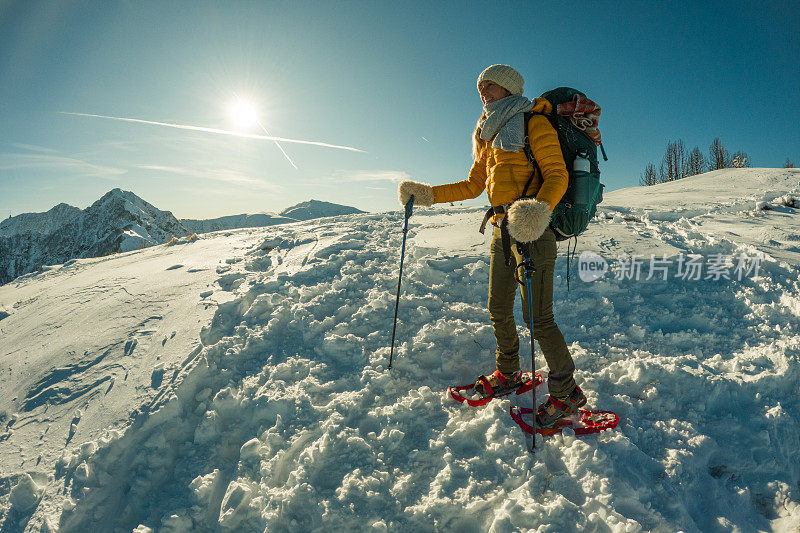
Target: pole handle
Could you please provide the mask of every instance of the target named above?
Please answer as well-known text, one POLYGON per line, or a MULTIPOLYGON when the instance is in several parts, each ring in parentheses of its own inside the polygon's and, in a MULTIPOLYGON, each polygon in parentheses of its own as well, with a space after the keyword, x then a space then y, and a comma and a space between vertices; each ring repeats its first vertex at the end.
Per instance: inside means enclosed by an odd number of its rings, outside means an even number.
POLYGON ((412 216, 413 212, 414 195, 412 194, 409 199, 405 206, 405 219, 407 220, 412 216))

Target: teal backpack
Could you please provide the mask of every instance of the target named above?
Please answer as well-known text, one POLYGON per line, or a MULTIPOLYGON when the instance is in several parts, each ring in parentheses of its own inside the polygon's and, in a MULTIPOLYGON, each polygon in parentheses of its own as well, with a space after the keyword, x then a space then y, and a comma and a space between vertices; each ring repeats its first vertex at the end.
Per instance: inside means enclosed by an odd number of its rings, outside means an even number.
MULTIPOLYGON (((604 186, 600 181, 597 153, 597 146, 594 141, 587 133, 576 128, 568 118, 557 114, 558 105, 572 101, 575 95, 580 95, 586 98, 585 94, 573 88, 561 87, 544 93, 540 96, 549 101, 552 107, 552 112, 548 114, 531 112, 525 113, 525 130, 526 134, 524 148, 527 157, 533 166, 541 171, 532 153, 527 135, 527 124, 531 117, 537 114, 546 116, 557 133, 569 177, 568 188, 561 200, 554 209, 550 225, 559 241, 576 237, 585 230, 589 222, 596 214, 597 205, 602 201, 602 190, 604 186)), ((533 172, 523 191, 527 191, 535 173, 533 172)), ((608 161, 601 143, 600 147, 604 160, 608 161)))

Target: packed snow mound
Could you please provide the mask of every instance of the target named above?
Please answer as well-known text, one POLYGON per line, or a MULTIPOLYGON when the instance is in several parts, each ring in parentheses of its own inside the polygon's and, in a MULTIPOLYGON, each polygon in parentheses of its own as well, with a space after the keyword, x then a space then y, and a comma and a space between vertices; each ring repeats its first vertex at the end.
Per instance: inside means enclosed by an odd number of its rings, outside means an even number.
MULTIPOLYGON (((599 249, 610 254, 634 253, 642 241, 649 240, 652 253, 674 256, 681 251, 681 247, 673 245, 673 234, 677 233, 685 240, 685 244, 702 246, 706 242, 714 244, 719 240, 746 244, 751 251, 759 251, 794 265, 800 264, 800 234, 796 226, 797 207, 800 203, 800 169, 741 168, 719 170, 653 186, 621 189, 604 194, 603 202, 598 206, 598 225, 625 223, 637 231, 623 237, 602 239, 595 244, 599 249)), ((602 228, 588 235, 602 235, 607 231, 602 228)))
POLYGON ((181 224, 191 232, 199 234, 217 231, 244 228, 273 226, 272 225, 296 222, 296 219, 276 215, 268 213, 258 213, 254 214, 243 214, 227 216, 211 219, 181 219, 181 224))
MULTIPOLYGON (((479 409, 456 403, 445 393, 448 385, 468 383, 494 367, 494 340, 487 310, 489 236, 477 234, 482 208, 419 208, 410 219, 393 370, 387 371, 403 221, 401 212, 215 233, 195 242, 80 262, 0 287, 0 303, 14 311, 0 322, 0 370, 0 388, 15 391, 0 407, 0 456, 6 483, 0 482, 0 530, 48 531, 531 531, 794 531, 800 523, 800 303, 800 254, 757 238, 741 228, 781 226, 800 235, 800 210, 794 207, 723 214, 734 222, 719 223, 709 212, 673 222, 632 215, 628 204, 618 209, 608 206, 580 239, 578 248, 603 253, 762 254, 758 275, 726 279, 619 279, 611 274, 591 283, 574 278, 566 291, 567 258, 563 244, 556 266, 555 313, 577 366, 576 378, 594 408, 616 411, 623 419, 616 430, 581 438, 565 435, 539 440, 535 457, 528 455, 526 438, 507 414, 512 401, 530 407, 530 395, 496 400, 479 409), (92 314, 74 319, 92 325, 88 355, 70 332, 76 323, 55 320, 79 309, 92 314), (53 362, 36 355, 58 340, 62 359, 53 362), (178 325, 179 346, 163 334, 178 325), (181 301, 181 308, 154 309, 181 301)), ((530 369, 528 332, 520 326, 523 368, 530 369)))
POLYGON ((652 220, 670 221, 710 214, 736 214, 751 211, 776 200, 783 200, 782 196, 800 197, 800 169, 734 168, 728 168, 704 173, 678 180, 645 187, 632 187, 616 190, 605 194, 601 207, 618 211, 629 211, 633 214, 647 217, 652 220))
POLYGON ((309 220, 313 219, 334 216, 362 213, 364 212, 356 208, 327 202, 314 200, 304 202, 300 203, 286 209, 279 214, 297 220, 309 220))
POLYGON ((61 227, 75 220, 82 212, 79 208, 71 206, 65 203, 60 203, 48 211, 43 213, 25 213, 12 217, 0 222, 0 236, 11 236, 28 232, 39 234, 49 234, 61 227))
POLYGON ((6 237, 0 236, 0 285, 16 277, 39 269, 46 265, 58 265, 77 258, 98 257, 120 252, 125 252, 167 242, 171 239, 184 236, 189 233, 170 212, 159 210, 133 193, 116 188, 110 191, 86 209, 75 213, 68 207, 57 207, 47 213, 67 213, 61 217, 42 214, 21 215, 17 218, 25 222, 8 227, 26 230, 6 237), (46 234, 33 228, 48 229, 46 234))

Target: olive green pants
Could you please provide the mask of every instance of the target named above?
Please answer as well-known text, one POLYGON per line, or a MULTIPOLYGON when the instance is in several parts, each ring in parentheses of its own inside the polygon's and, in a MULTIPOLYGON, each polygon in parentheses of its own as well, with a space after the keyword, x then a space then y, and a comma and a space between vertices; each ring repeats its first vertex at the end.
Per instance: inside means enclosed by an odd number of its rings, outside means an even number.
MULTIPOLYGON (((532 282, 533 306, 533 335, 542 350, 549 369, 548 380, 549 394, 561 398, 570 394, 576 386, 573 376, 575 367, 562 334, 554 320, 553 309, 553 298, 554 272, 557 250, 555 234, 549 227, 539 239, 526 245, 531 250, 535 271, 532 282)), ((520 369, 519 356, 519 338, 514 317, 514 306, 517 287, 521 289, 523 317, 526 324, 530 325, 524 269, 521 265, 523 260, 517 249, 517 243, 511 239, 513 256, 508 267, 505 262, 500 229, 495 226, 491 246, 489 298, 488 307, 497 343, 496 366, 499 371, 507 375, 520 369), (522 284, 517 282, 515 270, 522 284)))

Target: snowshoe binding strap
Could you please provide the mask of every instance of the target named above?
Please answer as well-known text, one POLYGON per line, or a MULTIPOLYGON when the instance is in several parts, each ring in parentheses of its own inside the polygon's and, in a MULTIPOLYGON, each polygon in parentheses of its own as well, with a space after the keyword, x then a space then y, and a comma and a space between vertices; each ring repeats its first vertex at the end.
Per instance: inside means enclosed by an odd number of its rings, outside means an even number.
POLYGON ((496 390, 491 386, 490 379, 483 375, 481 375, 475 385, 475 390, 484 396, 493 396, 498 395, 510 389, 516 389, 524 384, 523 377, 521 373, 515 376, 507 377, 497 369, 492 375, 499 383, 499 384, 496 390), (479 390, 482 385, 483 391, 479 390))
MULTIPOLYGON (((493 390, 493 394, 489 395, 481 395, 477 397, 464 396, 464 392, 477 392, 475 388, 476 383, 465 385, 449 387, 448 390, 452 398, 461 403, 466 403, 473 407, 485 405, 493 399, 515 393, 518 395, 530 391, 534 385, 529 372, 525 372, 521 376, 520 384, 515 388, 514 387, 498 390, 493 390)), ((536 372, 535 385, 539 386, 543 381, 542 375, 536 372)), ((481 378, 488 380, 487 376, 481 376, 478 381, 482 381, 481 378)))
POLYGON ((540 405, 537 411, 536 418, 536 425, 542 427, 550 427, 556 424, 558 420, 568 417, 577 412, 579 408, 585 405, 587 400, 580 387, 576 387, 567 398, 560 399, 550 395, 547 401, 540 405), (551 412, 547 412, 551 408, 551 412))
MULTIPOLYGON (((478 381, 483 387, 483 391, 478 389, 478 385, 476 382, 475 390, 484 396, 494 396, 494 391, 489 380, 485 375, 480 375, 478 381)), ((494 374, 503 385, 506 381, 503 375, 496 370, 494 374)))

